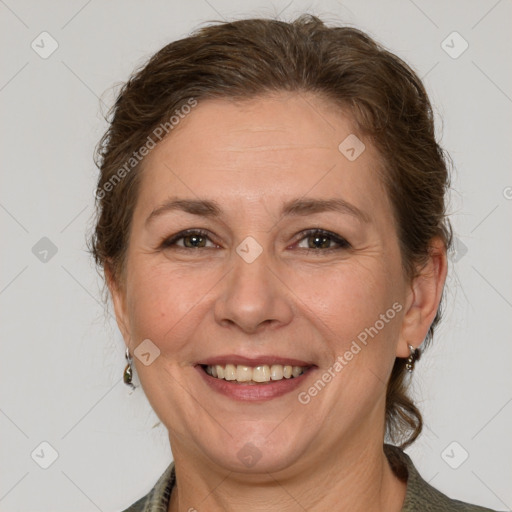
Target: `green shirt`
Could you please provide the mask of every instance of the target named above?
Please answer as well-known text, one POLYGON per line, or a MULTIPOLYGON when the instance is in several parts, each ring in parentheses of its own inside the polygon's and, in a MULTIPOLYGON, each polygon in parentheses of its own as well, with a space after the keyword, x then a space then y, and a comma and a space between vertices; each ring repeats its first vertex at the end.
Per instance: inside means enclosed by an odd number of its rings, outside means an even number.
MULTIPOLYGON (((407 487, 405 499, 401 512, 495 512, 490 509, 466 503, 449 498, 428 484, 420 475, 414 466, 410 457, 397 447, 385 444, 384 449, 386 455, 395 474, 400 478, 407 481, 407 487)), ((123 512, 167 512, 171 491, 176 482, 174 468, 174 463, 171 463, 148 494, 139 500, 123 512)))

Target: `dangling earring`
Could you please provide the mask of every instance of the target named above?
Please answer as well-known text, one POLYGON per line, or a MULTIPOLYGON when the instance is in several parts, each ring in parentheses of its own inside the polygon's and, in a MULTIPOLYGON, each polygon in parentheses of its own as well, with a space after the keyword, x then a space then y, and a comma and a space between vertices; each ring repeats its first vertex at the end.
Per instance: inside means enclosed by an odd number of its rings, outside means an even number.
POLYGON ((408 345, 410 352, 410 354, 408 358, 406 363, 406 367, 409 373, 412 373, 414 369, 415 363, 415 362, 419 360, 420 358, 421 353, 419 348, 416 348, 409 344, 408 345))
POLYGON ((125 353, 125 357, 127 361, 127 364, 124 370, 123 376, 123 380, 125 384, 129 386, 133 389, 135 389, 135 387, 133 383, 132 384, 133 374, 131 363, 132 363, 132 359, 130 355, 129 349, 127 346, 125 353))

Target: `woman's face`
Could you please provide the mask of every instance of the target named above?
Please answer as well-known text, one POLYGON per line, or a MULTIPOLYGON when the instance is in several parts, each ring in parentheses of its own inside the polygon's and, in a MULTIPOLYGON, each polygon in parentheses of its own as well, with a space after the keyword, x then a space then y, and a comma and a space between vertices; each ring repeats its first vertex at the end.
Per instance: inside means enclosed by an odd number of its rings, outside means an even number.
POLYGON ((146 158, 138 200, 135 208, 127 260, 126 289, 122 296, 114 290, 115 309, 123 335, 133 355, 136 369, 150 403, 169 431, 173 452, 233 471, 275 471, 333 457, 348 445, 361 452, 372 439, 382 444, 386 385, 396 356, 407 357, 406 341, 420 343, 427 331, 418 334, 418 340, 404 340, 402 329, 411 301, 411 288, 402 271, 399 247, 390 202, 380 181, 376 151, 368 141, 355 139, 353 124, 344 113, 314 95, 284 94, 236 103, 221 99, 202 101, 146 158), (292 378, 287 367, 299 367, 292 378), (225 373, 225 380, 207 373, 225 373))

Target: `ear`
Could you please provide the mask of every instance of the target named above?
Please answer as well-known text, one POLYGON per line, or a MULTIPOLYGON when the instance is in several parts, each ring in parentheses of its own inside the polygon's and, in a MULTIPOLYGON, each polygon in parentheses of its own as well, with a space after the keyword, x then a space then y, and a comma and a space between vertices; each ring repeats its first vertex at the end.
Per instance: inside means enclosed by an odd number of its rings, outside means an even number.
POLYGON ((115 279, 110 263, 106 263, 104 267, 104 271, 107 284, 113 302, 117 324, 127 346, 130 347, 131 343, 130 333, 127 310, 126 309, 126 297, 124 288, 115 279))
POLYGON ((447 272, 447 261, 446 246, 441 238, 437 237, 431 241, 428 261, 420 270, 418 275, 411 281, 406 303, 405 312, 397 347, 396 356, 400 358, 407 358, 410 354, 408 343, 416 348, 423 342, 436 315, 441 299, 447 272))

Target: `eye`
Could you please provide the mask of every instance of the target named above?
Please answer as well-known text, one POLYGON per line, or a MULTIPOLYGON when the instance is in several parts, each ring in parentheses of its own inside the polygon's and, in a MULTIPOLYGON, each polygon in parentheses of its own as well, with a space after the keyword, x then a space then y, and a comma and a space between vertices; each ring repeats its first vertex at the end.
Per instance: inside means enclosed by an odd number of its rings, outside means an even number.
POLYGON ((304 249, 308 251, 319 252, 323 252, 350 248, 351 246, 349 242, 343 238, 331 232, 319 229, 312 230, 306 230, 301 233, 302 237, 296 246, 301 249, 304 249))
POLYGON ((176 234, 166 239, 161 243, 161 247, 164 248, 174 247, 182 249, 197 249, 215 247, 219 247, 211 241, 206 231, 197 229, 189 229, 176 234), (208 241, 212 245, 208 246, 208 241))
MULTIPOLYGON (((343 238, 329 231, 318 229, 310 229, 300 233, 301 237, 295 247, 310 252, 327 252, 335 250, 346 249, 351 247, 350 243, 343 238)), ((205 249, 219 247, 218 245, 211 241, 208 232, 200 229, 189 229, 178 233, 162 241, 161 248, 192 249, 205 249)))

